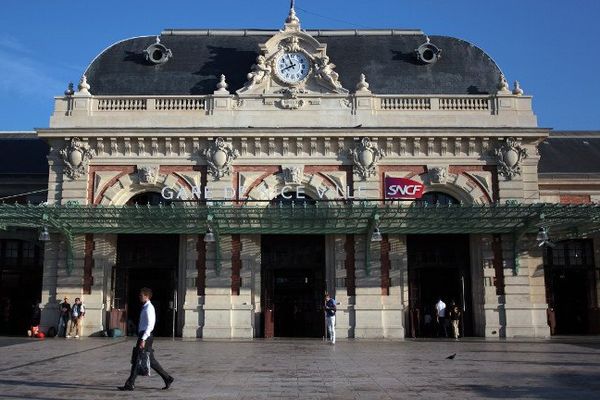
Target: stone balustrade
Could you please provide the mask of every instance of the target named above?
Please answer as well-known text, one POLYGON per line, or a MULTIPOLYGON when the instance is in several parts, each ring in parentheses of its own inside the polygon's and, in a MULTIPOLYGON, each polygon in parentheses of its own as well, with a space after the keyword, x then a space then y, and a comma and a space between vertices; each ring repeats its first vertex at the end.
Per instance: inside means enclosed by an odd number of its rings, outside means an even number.
POLYGON ((378 95, 369 93, 343 94, 323 94, 311 92, 307 94, 287 95, 271 94, 248 96, 232 94, 220 94, 200 96, 104 96, 80 95, 56 97, 54 113, 51 119, 50 127, 59 127, 164 126, 197 126, 201 127, 228 126, 232 127, 267 126, 281 127, 306 125, 306 121, 313 121, 315 126, 332 127, 357 126, 419 126, 508 127, 536 127, 537 121, 531 106, 531 97, 508 94, 488 95, 378 95))

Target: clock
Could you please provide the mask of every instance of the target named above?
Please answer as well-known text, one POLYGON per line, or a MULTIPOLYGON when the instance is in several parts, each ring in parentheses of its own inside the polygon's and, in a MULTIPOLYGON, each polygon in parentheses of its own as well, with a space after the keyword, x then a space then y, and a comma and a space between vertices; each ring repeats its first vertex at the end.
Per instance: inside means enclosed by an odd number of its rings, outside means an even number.
POLYGON ((310 63, 306 55, 300 52, 285 52, 276 59, 275 70, 276 76, 285 83, 294 84, 303 81, 308 76, 310 69, 310 63))

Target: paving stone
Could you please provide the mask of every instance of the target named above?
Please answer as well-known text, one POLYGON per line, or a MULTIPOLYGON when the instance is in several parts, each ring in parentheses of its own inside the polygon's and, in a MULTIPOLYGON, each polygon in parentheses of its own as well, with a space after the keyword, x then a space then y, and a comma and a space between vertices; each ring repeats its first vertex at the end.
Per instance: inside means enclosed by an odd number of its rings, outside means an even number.
POLYGON ((2 338, 0 349, 0 399, 62 400, 67 398, 96 399, 254 399, 446 399, 450 398, 471 399, 496 398, 525 399, 600 399, 600 337, 536 340, 489 341, 475 339, 456 342, 444 341, 339 341, 334 348, 319 341, 304 340, 200 341, 155 339, 156 358, 177 378, 168 394, 160 390, 163 384, 158 376, 137 378, 135 393, 118 392, 115 387, 123 384, 128 374, 128 360, 133 343, 131 339, 112 339, 90 338, 79 340, 48 339, 44 341, 2 338), (455 353, 455 360, 446 360, 447 356, 455 353))

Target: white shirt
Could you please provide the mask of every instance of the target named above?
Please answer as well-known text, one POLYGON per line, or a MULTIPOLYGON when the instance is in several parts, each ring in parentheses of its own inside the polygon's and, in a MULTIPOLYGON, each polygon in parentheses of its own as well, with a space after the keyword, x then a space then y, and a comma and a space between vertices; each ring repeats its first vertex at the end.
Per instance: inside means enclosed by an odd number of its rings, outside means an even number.
POLYGON ((145 341, 151 334, 154 328, 156 320, 156 316, 155 309, 149 299, 143 306, 141 311, 139 324, 138 327, 138 334, 143 332, 142 339, 145 341))
POLYGON ((436 305, 437 315, 440 317, 445 318, 446 310, 446 304, 441 300, 440 299, 436 305))

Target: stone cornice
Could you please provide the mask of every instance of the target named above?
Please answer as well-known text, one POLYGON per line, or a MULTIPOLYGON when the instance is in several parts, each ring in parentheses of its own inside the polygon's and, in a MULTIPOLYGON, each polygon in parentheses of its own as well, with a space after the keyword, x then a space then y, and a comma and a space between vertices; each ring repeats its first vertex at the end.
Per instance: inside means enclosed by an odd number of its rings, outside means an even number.
POLYGON ((216 136, 253 137, 284 137, 288 136, 295 137, 299 136, 308 137, 416 137, 424 138, 431 137, 492 137, 496 138, 510 136, 529 138, 540 138, 548 136, 550 128, 474 127, 431 128, 413 127, 354 127, 320 128, 293 127, 277 128, 268 127, 220 128, 188 127, 189 128, 173 127, 132 128, 91 127, 89 128, 43 128, 37 129, 38 136, 44 138, 67 138, 76 136, 89 137, 162 137, 172 136, 181 137, 212 137, 216 136))

